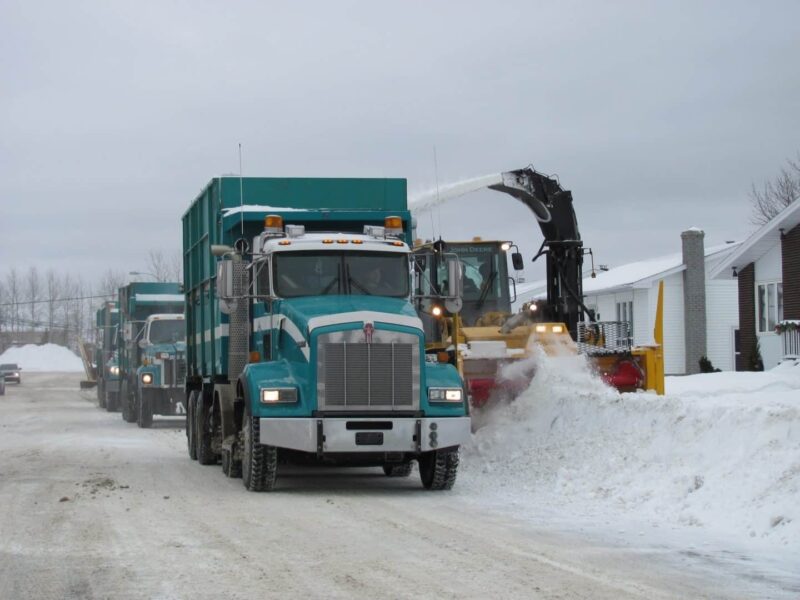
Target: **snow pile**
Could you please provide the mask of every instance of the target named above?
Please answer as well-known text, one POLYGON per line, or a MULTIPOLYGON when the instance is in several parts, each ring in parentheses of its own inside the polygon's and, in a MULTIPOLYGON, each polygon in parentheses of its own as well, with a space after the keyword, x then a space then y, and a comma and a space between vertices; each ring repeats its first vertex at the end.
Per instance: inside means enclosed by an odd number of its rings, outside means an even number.
POLYGON ((65 347, 55 344, 48 343, 43 345, 37 345, 31 344, 7 349, 0 357, 0 363, 17 363, 25 371, 77 372, 84 370, 82 360, 65 347))
POLYGON ((474 435, 472 444, 464 450, 465 481, 470 490, 521 510, 550 508, 574 517, 623 514, 655 525, 703 527, 728 535, 767 539, 770 544, 797 545, 800 530, 800 367, 781 367, 765 373, 720 373, 668 379, 668 395, 662 398, 651 393, 619 394, 591 375, 585 360, 580 356, 549 358, 542 355, 535 357, 536 375, 529 389, 512 403, 495 409, 488 423, 474 435))

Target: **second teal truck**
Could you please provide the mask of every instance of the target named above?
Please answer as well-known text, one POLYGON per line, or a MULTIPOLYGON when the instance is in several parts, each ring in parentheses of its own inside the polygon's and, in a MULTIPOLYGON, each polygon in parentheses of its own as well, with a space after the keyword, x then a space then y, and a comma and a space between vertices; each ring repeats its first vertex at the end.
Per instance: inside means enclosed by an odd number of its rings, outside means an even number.
POLYGON ((136 422, 143 429, 152 425, 154 415, 175 416, 183 411, 186 368, 185 328, 183 318, 184 303, 180 283, 133 282, 119 289, 119 322, 120 340, 118 350, 118 365, 120 384, 119 400, 123 418, 127 422, 136 422))
POLYGON ((117 360, 117 347, 119 336, 119 309, 117 301, 107 301, 96 311, 96 324, 95 361, 97 377, 97 394, 100 407, 112 412, 118 410, 119 386, 119 368, 117 360))
MULTIPOLYGON (((381 467, 387 476, 408 476, 416 460, 424 488, 438 490, 450 489, 456 480, 460 446, 470 438, 470 419, 462 381, 455 367, 426 358, 423 328, 412 302, 411 216, 407 208, 405 179, 375 179, 216 178, 209 183, 183 216, 188 373, 186 382, 188 451, 191 457, 206 465, 220 462, 227 477, 241 477, 248 491, 268 491, 276 485, 279 464, 291 463, 381 467)), ((459 295, 462 273, 457 258, 449 266, 449 294, 459 295)))

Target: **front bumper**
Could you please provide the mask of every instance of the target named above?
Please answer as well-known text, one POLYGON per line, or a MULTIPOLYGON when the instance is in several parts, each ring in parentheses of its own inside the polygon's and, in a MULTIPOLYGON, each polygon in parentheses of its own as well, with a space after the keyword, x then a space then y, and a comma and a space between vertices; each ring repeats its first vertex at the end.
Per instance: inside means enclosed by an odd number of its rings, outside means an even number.
POLYGON ((457 446, 467 441, 471 434, 470 417, 387 418, 379 416, 368 418, 327 417, 313 418, 260 418, 260 444, 308 452, 329 453, 409 452, 416 453, 457 446))
POLYGON ((20 383, 21 377, 18 375, 16 375, 9 374, 4 376, 4 381, 9 382, 11 382, 20 383))

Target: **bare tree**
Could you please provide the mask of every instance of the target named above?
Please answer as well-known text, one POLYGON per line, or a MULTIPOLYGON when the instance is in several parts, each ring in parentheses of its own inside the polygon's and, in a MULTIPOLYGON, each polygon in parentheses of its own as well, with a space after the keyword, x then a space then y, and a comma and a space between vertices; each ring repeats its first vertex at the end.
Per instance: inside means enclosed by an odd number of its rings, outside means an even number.
POLYGON ((30 328, 34 330, 37 326, 38 306, 41 290, 39 274, 35 266, 31 266, 28 270, 25 281, 26 299, 29 303, 30 328))
POLYGON ((180 281, 182 271, 180 254, 166 255, 160 250, 150 250, 148 253, 147 268, 150 273, 157 281, 162 282, 180 281))
POLYGON ((799 151, 796 160, 787 159, 787 165, 781 169, 779 175, 772 180, 764 183, 762 189, 758 188, 753 184, 750 194, 752 206, 752 222, 757 225, 764 225, 785 208, 800 198, 800 153, 799 151))
POLYGON ((19 303, 21 299, 20 280, 15 268, 11 266, 6 278, 7 296, 10 307, 9 313, 10 323, 10 331, 19 331, 19 303))
POLYGON ((101 275, 97 290, 97 295, 107 295, 112 299, 116 299, 119 288, 125 285, 127 281, 127 277, 124 272, 112 269, 108 269, 101 275))

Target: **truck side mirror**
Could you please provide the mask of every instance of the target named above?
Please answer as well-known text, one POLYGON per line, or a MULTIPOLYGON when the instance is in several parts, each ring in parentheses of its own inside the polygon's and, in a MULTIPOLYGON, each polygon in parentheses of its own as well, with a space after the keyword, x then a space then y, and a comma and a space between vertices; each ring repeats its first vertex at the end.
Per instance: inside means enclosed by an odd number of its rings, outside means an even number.
POLYGON ((447 294, 448 298, 445 301, 445 308, 451 313, 457 313, 461 310, 463 302, 462 300, 463 288, 463 271, 461 263, 457 256, 447 256, 448 287, 447 294))
POLYGON ((512 263, 514 270, 519 271, 524 269, 524 261, 521 253, 515 251, 512 255, 512 263))
POLYGON ((217 263, 216 291, 220 304, 220 309, 224 314, 228 314, 235 309, 234 288, 234 268, 233 261, 226 258, 217 263))

